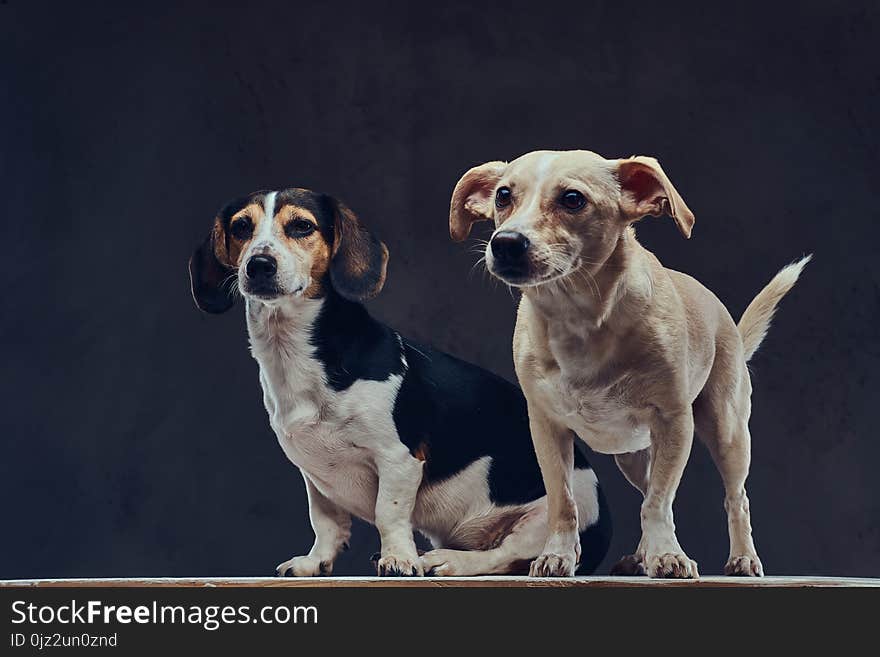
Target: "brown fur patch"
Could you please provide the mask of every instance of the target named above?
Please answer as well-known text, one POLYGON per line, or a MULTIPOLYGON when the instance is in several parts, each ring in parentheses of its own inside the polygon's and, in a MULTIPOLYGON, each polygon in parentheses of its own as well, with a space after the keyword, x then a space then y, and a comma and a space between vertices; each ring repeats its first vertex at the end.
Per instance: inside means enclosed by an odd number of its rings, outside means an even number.
POLYGON ((274 218, 276 222, 282 230, 286 223, 296 218, 301 218, 309 221, 317 225, 318 221, 312 212, 307 208, 290 203, 286 203, 276 210, 276 214, 274 218))
POLYGON ((499 514, 490 523, 486 523, 485 518, 479 518, 462 524, 457 528, 454 536, 450 538, 446 547, 451 549, 470 550, 488 550, 498 547, 525 515, 525 510, 516 508, 499 514))
POLYGON ((315 244, 312 250, 312 263, 310 275, 313 282, 303 293, 306 298, 316 298, 324 295, 323 283, 326 272, 329 268, 331 257, 331 251, 330 247, 317 230, 313 235, 315 244))
POLYGON ((215 220, 212 232, 211 242, 215 257, 219 263, 226 267, 234 267, 237 265, 231 261, 226 245, 226 236, 222 221, 218 216, 215 220))
POLYGON ((220 260, 230 267, 238 267, 240 264, 240 258, 251 238, 244 240, 237 239, 232 231, 232 226, 238 221, 242 221, 245 217, 250 218, 255 233, 263 215, 263 208, 258 204, 252 203, 237 212, 230 218, 227 239, 223 239, 226 260, 220 260), (228 244, 228 251, 226 248, 228 244))
POLYGON ((429 448, 426 442, 421 441, 413 452, 413 456, 420 461, 424 462, 428 460, 429 448))
POLYGON ((362 301, 373 297, 382 289, 385 280, 388 257, 387 246, 362 227, 355 213, 342 203, 337 202, 334 226, 334 242, 331 257, 331 275, 335 288, 346 298, 362 301))
POLYGON ((311 263, 310 274, 312 283, 303 293, 306 298, 316 298, 322 296, 324 292, 322 282, 330 265, 332 247, 327 241, 321 231, 317 229, 307 236, 303 237, 296 237, 286 236, 285 227, 288 223, 297 219, 304 219, 318 226, 318 220, 311 211, 306 208, 293 204, 288 203, 280 207, 274 218, 277 229, 284 238, 285 243, 291 251, 307 254, 311 263))
POLYGON ((518 559, 520 560, 515 560, 509 563, 505 571, 498 574, 511 575, 528 575, 530 570, 531 563, 531 559, 518 559))
MULTIPOLYGON (((370 267, 370 261, 364 250, 356 247, 346 249, 345 257, 341 262, 347 276, 354 278, 358 278, 368 272, 370 267)), ((353 222, 357 221, 352 217, 348 219, 349 225, 344 222, 338 222, 336 228, 337 232, 337 236, 332 255, 335 256, 340 252, 340 246, 343 242, 344 236, 348 238, 348 241, 355 245, 359 245, 361 241, 356 234, 356 227, 353 222)))

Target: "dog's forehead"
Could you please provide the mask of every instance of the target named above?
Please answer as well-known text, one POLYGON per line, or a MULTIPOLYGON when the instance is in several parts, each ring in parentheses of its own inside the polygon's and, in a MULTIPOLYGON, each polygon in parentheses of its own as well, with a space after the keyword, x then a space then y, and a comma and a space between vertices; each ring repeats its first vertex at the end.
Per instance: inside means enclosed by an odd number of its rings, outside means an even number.
POLYGON ((305 209, 313 215, 321 227, 333 225, 333 214, 325 195, 303 188, 289 188, 277 192, 274 205, 274 212, 276 216, 289 206, 305 209))
POLYGON ((308 189, 300 188, 289 188, 279 191, 261 190, 235 199, 227 203, 221 210, 219 215, 227 224, 237 214, 248 208, 253 208, 257 216, 251 218, 258 221, 263 219, 263 215, 268 211, 275 217, 279 216, 286 207, 293 206, 308 210, 318 222, 322 228, 332 226, 333 214, 325 195, 308 189), (271 200, 271 208, 267 207, 267 200, 271 200))
POLYGON ((266 197, 270 192, 262 190, 244 196, 238 197, 228 202, 223 206, 218 214, 221 219, 228 223, 232 218, 246 208, 253 206, 262 208, 266 197))
POLYGON ((547 185, 555 185, 558 181, 566 179, 581 179, 585 181, 597 179, 604 179, 611 175, 613 168, 613 162, 591 151, 577 150, 573 151, 535 151, 524 155, 511 162, 506 173, 511 182, 516 185, 543 187, 547 185))

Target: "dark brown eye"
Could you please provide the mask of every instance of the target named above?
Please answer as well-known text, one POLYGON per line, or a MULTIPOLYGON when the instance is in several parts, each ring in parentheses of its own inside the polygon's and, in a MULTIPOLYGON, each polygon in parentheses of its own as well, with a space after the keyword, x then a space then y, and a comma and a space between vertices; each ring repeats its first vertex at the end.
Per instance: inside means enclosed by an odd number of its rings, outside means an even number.
POLYGON ((299 238, 307 236, 314 232, 316 226, 312 222, 302 218, 297 217, 288 222, 285 226, 285 233, 288 237, 299 238))
POLYGON ((570 210, 580 210, 587 203, 584 195, 577 191, 573 190, 565 191, 560 198, 560 203, 566 208, 570 210))
POLYGON ((510 203, 512 199, 512 195, 511 190, 507 187, 501 187, 496 191, 495 200, 495 204, 497 208, 502 208, 507 207, 510 203))
POLYGON ((231 225, 230 230, 233 236, 234 237, 239 240, 247 240, 252 236, 253 230, 253 225, 249 217, 244 216, 237 219, 231 225))

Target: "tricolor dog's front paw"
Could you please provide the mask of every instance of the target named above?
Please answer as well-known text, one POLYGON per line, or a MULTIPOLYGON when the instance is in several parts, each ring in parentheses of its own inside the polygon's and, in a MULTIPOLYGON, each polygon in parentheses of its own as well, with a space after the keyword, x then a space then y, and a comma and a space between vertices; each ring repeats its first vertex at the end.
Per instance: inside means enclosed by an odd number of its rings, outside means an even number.
POLYGON ((420 560, 426 575, 430 577, 457 577, 472 576, 480 574, 491 574, 491 562, 484 551, 467 551, 448 549, 437 549, 422 554, 420 560))
POLYGON ((648 576, 652 578, 681 578, 685 579, 694 578, 699 578, 697 563, 691 559, 684 553, 671 552, 660 554, 646 555, 643 562, 648 576))
POLYGON ((417 555, 410 557, 405 557, 388 554, 381 557, 376 564, 378 577, 420 577, 424 575, 423 567, 417 555))
POLYGON ((279 564, 276 568, 276 575, 282 577, 290 576, 299 577, 309 577, 330 575, 332 573, 333 565, 332 561, 326 560, 322 560, 316 557, 308 556, 297 556, 279 564))

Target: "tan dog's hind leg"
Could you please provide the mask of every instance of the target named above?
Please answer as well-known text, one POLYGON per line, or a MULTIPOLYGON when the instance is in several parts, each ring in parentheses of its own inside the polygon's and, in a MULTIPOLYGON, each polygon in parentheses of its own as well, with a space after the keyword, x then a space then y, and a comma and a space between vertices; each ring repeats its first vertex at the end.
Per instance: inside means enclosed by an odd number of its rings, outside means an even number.
MULTIPOLYGON (((615 460, 620 470, 628 481, 642 494, 643 499, 647 492, 650 474, 651 455, 650 448, 639 451, 615 455, 615 460)), ((645 575, 645 570, 642 558, 637 552, 623 557, 611 568, 610 574, 614 576, 630 576, 645 575)))
POLYGON ((724 505, 727 513, 730 541, 730 556, 724 568, 724 575, 753 576, 763 576, 763 567, 756 551, 752 536, 749 502, 745 488, 750 458, 750 436, 747 424, 743 423, 740 427, 734 429, 729 440, 710 447, 710 452, 718 468, 725 486, 725 498, 724 505))
POLYGON ((642 538, 636 554, 642 557, 645 570, 650 577, 694 578, 699 577, 696 563, 687 556, 679 544, 675 534, 672 505, 692 445, 694 425, 692 410, 688 407, 671 415, 656 418, 652 424, 652 459, 647 492, 641 510, 642 538))
POLYGON ((537 405, 529 403, 528 407, 531 432, 548 499, 548 535, 541 554, 532 562, 529 575, 533 577, 572 577, 580 558, 580 540, 578 532, 578 510, 573 491, 574 446, 573 435, 569 429, 550 420, 537 405))
MULTIPOLYGON (((754 576, 763 576, 763 568, 755 547, 752 536, 749 502, 745 488, 750 462, 750 433, 748 428, 750 384, 746 378, 738 382, 742 396, 738 405, 730 404, 729 397, 713 399, 713 391, 730 390, 722 386, 708 386, 695 405, 695 419, 697 423, 697 433, 706 445, 720 473, 725 489, 724 507, 727 513, 730 543, 729 558, 724 568, 725 575, 754 576)), ((744 366, 741 370, 721 368, 717 376, 728 378, 737 374, 748 377, 744 366)), ((715 371, 709 381, 717 375, 715 371)))

